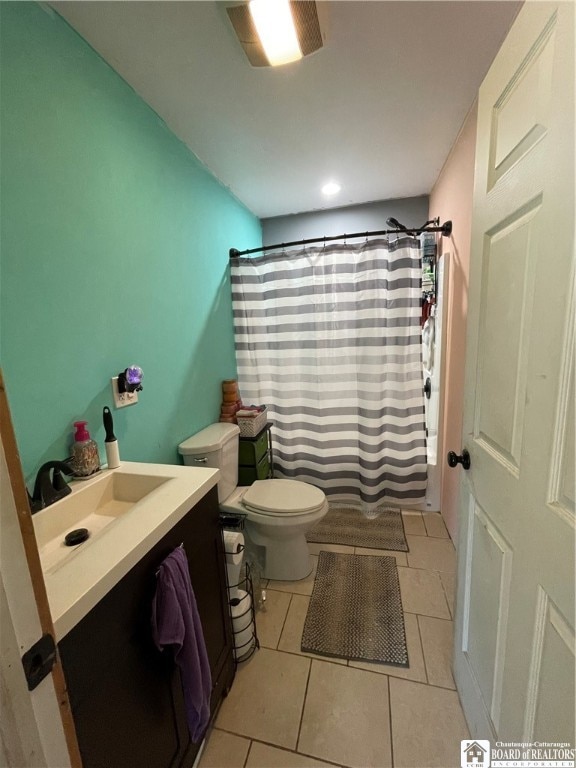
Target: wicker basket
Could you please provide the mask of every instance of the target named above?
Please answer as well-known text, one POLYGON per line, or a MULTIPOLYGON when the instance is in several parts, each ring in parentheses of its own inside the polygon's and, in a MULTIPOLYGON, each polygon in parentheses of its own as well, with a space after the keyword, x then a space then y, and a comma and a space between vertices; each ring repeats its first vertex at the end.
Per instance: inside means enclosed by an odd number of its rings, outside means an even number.
POLYGON ((267 411, 265 407, 264 410, 254 417, 247 417, 237 416, 237 423, 239 427, 241 437, 256 437, 266 425, 267 421, 267 411))

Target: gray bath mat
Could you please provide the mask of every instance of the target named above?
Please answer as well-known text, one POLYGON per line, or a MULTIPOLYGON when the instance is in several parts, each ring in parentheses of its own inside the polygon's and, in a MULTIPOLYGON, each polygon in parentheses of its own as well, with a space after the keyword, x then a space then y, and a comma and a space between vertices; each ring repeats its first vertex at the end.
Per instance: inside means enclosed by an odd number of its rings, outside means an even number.
POLYGON ((302 651, 333 657, 380 662, 407 667, 408 660, 402 604, 396 562, 394 557, 343 554, 321 551, 313 590, 305 622, 301 645, 302 651))
POLYGON ((325 517, 310 530, 306 537, 309 542, 339 544, 368 548, 383 549, 395 551, 409 551, 405 535, 401 510, 384 509, 373 519, 366 518, 358 508, 331 505, 325 517))

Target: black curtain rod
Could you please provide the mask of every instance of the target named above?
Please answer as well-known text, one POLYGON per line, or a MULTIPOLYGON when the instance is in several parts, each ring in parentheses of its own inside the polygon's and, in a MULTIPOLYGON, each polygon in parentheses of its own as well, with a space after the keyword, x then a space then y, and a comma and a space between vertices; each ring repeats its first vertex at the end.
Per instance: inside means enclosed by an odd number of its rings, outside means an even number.
MULTIPOLYGON (((242 251, 232 248, 229 251, 229 258, 234 258, 255 253, 269 251, 275 249, 345 239, 354 238, 379 236, 393 234, 400 234, 416 236, 425 232, 441 232, 442 236, 450 237, 452 230, 452 221, 446 221, 443 225, 433 226, 426 226, 419 228, 401 228, 346 234, 336 236, 312 238, 265 246, 258 248, 247 249, 242 251)), ((439 219, 434 222, 439 224, 439 219)))

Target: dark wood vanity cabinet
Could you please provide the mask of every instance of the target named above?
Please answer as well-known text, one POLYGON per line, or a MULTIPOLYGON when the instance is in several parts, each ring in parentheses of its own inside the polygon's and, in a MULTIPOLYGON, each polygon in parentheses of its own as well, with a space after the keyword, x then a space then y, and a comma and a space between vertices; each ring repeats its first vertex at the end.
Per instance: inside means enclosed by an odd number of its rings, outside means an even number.
POLYGON ((151 606, 156 584, 156 570, 164 558, 176 547, 183 543, 188 558, 192 583, 202 624, 211 667, 213 686, 210 711, 214 715, 223 695, 228 692, 234 677, 232 633, 227 601, 223 547, 219 525, 217 491, 214 487, 180 522, 176 524, 58 644, 67 683, 84 768, 187 768, 193 764, 200 745, 191 742, 188 731, 179 671, 174 664, 170 650, 157 651, 151 636, 151 606))

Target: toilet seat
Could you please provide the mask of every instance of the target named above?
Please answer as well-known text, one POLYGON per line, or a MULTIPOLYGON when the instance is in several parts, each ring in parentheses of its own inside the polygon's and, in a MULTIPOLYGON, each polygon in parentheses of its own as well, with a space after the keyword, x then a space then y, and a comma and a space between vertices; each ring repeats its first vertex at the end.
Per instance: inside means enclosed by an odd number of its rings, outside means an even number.
POLYGON ((251 486, 247 488, 242 497, 242 503, 250 511, 256 514, 274 517, 293 517, 313 513, 323 508, 326 503, 326 498, 323 492, 317 488, 305 482, 291 480, 269 479, 254 482, 251 486))

